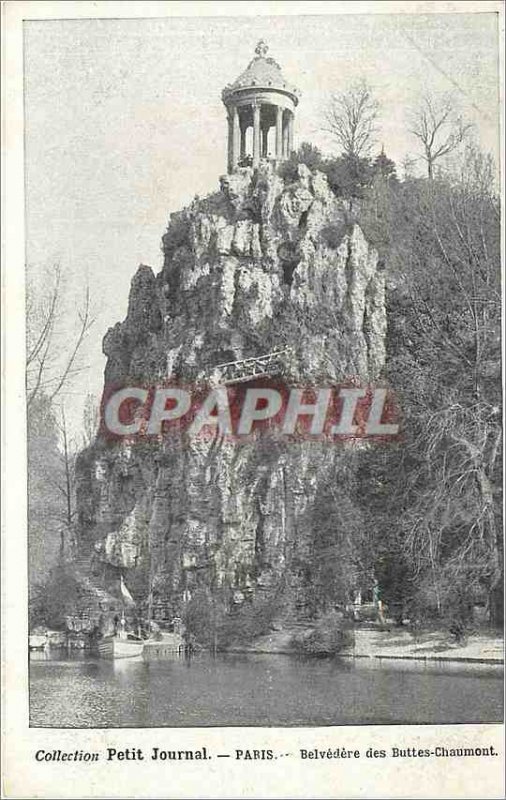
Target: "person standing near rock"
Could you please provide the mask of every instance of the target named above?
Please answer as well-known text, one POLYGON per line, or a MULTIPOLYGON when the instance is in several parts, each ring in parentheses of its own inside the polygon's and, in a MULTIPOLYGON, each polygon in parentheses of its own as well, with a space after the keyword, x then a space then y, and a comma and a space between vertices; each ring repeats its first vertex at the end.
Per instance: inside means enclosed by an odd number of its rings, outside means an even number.
POLYGON ((378 582, 376 578, 374 580, 372 592, 373 602, 375 608, 377 612, 377 619, 380 624, 384 626, 385 622, 383 604, 381 597, 381 590, 378 582))

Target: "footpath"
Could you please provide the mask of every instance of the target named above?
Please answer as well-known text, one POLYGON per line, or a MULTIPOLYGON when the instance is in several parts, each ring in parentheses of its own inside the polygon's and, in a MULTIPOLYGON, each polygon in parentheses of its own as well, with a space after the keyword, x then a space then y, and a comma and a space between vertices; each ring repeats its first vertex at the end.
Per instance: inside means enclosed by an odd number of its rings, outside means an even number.
POLYGON ((349 653, 357 657, 369 657, 385 659, 425 660, 436 661, 455 661, 497 664, 504 664, 504 639, 491 633, 476 633, 458 644, 451 635, 444 631, 421 632, 416 638, 410 632, 400 629, 385 630, 359 629, 355 631, 355 645, 349 653))

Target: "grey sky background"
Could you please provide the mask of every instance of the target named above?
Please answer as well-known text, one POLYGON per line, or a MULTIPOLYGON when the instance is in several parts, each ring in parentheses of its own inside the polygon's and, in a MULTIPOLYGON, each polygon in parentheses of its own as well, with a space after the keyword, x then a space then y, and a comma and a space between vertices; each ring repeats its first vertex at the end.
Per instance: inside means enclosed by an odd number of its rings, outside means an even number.
POLYGON ((25 22, 25 73, 26 253, 29 279, 42 285, 52 265, 59 263, 65 280, 65 309, 60 329, 62 345, 70 340, 80 299, 89 283, 95 319, 81 362, 89 367, 77 375, 64 399, 73 430, 79 430, 85 393, 101 394, 104 363, 100 344, 106 329, 125 317, 130 279, 141 262, 159 270, 162 262, 160 243, 169 215, 199 195, 216 190, 219 176, 226 170, 226 118, 220 91, 247 66, 258 40, 264 37, 287 78, 301 89, 302 97, 296 116, 296 144, 308 139, 327 152, 336 152, 322 128, 323 112, 329 93, 347 88, 355 79, 366 77, 381 104, 380 143, 399 166, 406 154, 416 152, 416 143, 408 131, 407 110, 424 91, 454 91, 464 115, 475 124, 477 141, 497 159, 499 150, 499 99, 497 14, 468 14, 319 16, 61 20, 25 22))

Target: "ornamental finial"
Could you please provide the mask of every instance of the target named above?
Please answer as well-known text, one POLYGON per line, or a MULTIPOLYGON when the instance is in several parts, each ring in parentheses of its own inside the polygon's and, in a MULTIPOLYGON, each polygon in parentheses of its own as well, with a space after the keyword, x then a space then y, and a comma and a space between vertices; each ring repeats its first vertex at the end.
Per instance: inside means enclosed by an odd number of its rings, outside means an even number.
POLYGON ((258 43, 255 49, 255 53, 260 57, 265 57, 269 49, 267 45, 263 39, 261 39, 258 43))

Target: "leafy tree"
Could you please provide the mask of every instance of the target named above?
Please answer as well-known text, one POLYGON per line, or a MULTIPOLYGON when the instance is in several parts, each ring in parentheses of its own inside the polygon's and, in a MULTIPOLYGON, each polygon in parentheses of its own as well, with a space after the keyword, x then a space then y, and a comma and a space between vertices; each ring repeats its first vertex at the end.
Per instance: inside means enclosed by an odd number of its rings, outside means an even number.
POLYGON ((304 164, 313 171, 316 170, 326 171, 326 162, 319 149, 315 146, 307 142, 303 142, 297 151, 290 154, 290 157, 279 166, 278 171, 286 184, 293 182, 297 179, 298 173, 297 171, 299 164, 304 164))
POLYGON ((303 163, 307 165, 310 170, 320 170, 324 169, 325 160, 319 148, 308 142, 302 142, 296 154, 297 159, 299 163, 303 163))
POLYGON ((58 630, 65 630, 65 616, 77 613, 78 609, 78 582, 70 569, 64 563, 59 562, 51 570, 45 579, 32 585, 29 598, 29 620, 31 628, 41 625, 58 630))
POLYGON ((353 155, 344 155, 344 156, 327 161, 326 166, 326 171, 330 187, 336 196, 350 200, 350 209, 354 199, 361 199, 365 197, 368 189, 370 188, 374 174, 372 168, 371 163, 368 158, 360 157, 353 155))
POLYGON ((291 157, 280 165, 279 174, 287 184, 296 181, 298 164, 306 164, 312 171, 318 170, 324 173, 327 177, 330 188, 336 196, 350 201, 350 208, 353 200, 364 198, 372 184, 375 172, 369 159, 346 155, 330 158, 324 157, 317 148, 304 142, 296 153, 292 153, 291 157))
POLYGON ((207 646, 211 646, 212 644, 214 630, 217 624, 216 615, 216 611, 211 594, 204 589, 199 589, 185 607, 183 615, 184 623, 188 634, 201 644, 207 646))
POLYGON ((343 607, 348 603, 353 589, 362 582, 363 576, 370 572, 371 563, 366 545, 364 521, 361 510, 362 501, 356 497, 356 468, 360 460, 349 451, 345 462, 335 464, 333 473, 320 486, 314 501, 312 525, 314 537, 310 561, 310 584, 313 597, 313 608, 317 615, 333 610, 336 605, 343 607))

